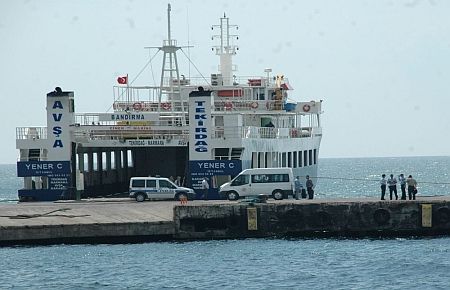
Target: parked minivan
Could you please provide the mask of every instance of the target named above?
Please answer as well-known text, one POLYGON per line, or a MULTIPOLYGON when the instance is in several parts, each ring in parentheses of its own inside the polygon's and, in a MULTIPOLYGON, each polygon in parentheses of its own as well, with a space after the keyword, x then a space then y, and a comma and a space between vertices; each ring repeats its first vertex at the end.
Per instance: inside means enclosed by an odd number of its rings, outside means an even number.
POLYGON ((133 177, 130 179, 129 192, 129 198, 135 198, 137 202, 141 202, 147 199, 169 199, 180 200, 186 198, 190 200, 194 199, 195 194, 192 188, 180 187, 176 185, 171 181, 167 178, 159 177, 133 177))
POLYGON ((275 200, 281 200, 293 194, 294 185, 293 184, 294 180, 293 173, 291 168, 255 168, 253 169, 245 169, 237 176, 232 180, 222 185, 219 190, 220 195, 226 197, 230 200, 236 200, 240 197, 262 195, 272 196, 275 200))

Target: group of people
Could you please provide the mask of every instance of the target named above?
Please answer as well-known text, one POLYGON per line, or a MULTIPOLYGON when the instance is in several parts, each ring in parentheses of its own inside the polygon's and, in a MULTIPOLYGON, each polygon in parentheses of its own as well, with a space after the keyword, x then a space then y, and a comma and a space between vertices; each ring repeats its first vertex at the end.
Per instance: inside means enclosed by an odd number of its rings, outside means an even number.
POLYGON ((312 181, 309 176, 308 174, 306 177, 306 190, 304 189, 299 176, 296 176, 294 183, 295 190, 294 194, 294 198, 298 200, 300 197, 304 199, 304 198, 313 199, 314 197, 314 188, 313 190, 314 185, 312 181))
POLYGON ((184 185, 184 181, 182 181, 181 176, 177 176, 176 179, 172 176, 170 176, 169 179, 170 180, 176 184, 174 185, 180 186, 184 185))
POLYGON ((381 200, 385 200, 386 188, 389 187, 390 200, 394 199, 393 198, 393 192, 396 200, 398 200, 397 187, 397 183, 400 183, 401 193, 402 191, 401 200, 406 200, 406 185, 407 188, 409 200, 415 200, 417 192, 417 183, 415 179, 410 175, 405 179, 404 174, 400 174, 397 181, 393 174, 390 174, 390 178, 386 179, 386 175, 382 173, 382 179, 380 180, 381 190, 381 200))

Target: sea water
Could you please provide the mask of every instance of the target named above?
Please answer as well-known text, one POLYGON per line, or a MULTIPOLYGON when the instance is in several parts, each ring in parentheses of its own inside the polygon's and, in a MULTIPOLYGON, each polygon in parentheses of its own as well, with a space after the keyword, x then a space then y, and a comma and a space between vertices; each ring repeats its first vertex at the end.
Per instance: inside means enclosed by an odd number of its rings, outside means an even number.
MULTIPOLYGON (((408 238, 378 239, 256 239, 184 242, 168 242, 113 245, 72 245, 0 247, 0 289, 309 289, 450 289, 450 237, 421 238, 411 237, 408 238)), ((316 193, 318 198, 336 198, 357 196, 379 197, 378 179, 381 173, 397 175, 401 173, 413 175, 420 183, 419 191, 424 195, 450 195, 450 157, 417 157, 405 158, 321 159, 316 193)), ((4 202, 13 202, 21 183, 15 176, 15 165, 0 165, 0 199, 4 202)))

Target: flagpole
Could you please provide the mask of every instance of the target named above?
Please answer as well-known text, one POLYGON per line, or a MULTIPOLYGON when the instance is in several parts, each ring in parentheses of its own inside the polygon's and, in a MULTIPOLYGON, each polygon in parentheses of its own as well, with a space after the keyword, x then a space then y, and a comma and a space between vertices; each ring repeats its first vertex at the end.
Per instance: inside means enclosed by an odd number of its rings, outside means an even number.
POLYGON ((127 96, 127 103, 130 103, 131 102, 130 98, 129 89, 128 74, 127 72, 126 79, 126 86, 127 86, 126 90, 127 94, 126 92, 127 96))

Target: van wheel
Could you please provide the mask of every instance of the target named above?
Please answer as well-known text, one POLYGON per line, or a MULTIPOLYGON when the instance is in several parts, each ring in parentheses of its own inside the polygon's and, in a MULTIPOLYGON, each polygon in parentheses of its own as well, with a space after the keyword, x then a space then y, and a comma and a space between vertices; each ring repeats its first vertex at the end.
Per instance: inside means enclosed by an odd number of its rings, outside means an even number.
POLYGON ((228 200, 233 201, 237 200, 239 197, 238 193, 234 191, 230 191, 229 193, 228 191, 227 197, 228 195, 228 200))
POLYGON ((282 192, 278 190, 276 192, 275 190, 272 194, 273 198, 276 200, 282 200, 284 197, 282 192))
POLYGON ((138 202, 142 202, 146 199, 146 195, 143 193, 137 193, 135 196, 136 201, 138 202))
POLYGON ((188 194, 184 192, 180 192, 182 193, 178 193, 175 198, 176 200, 181 201, 183 199, 188 200, 189 198, 188 194))

